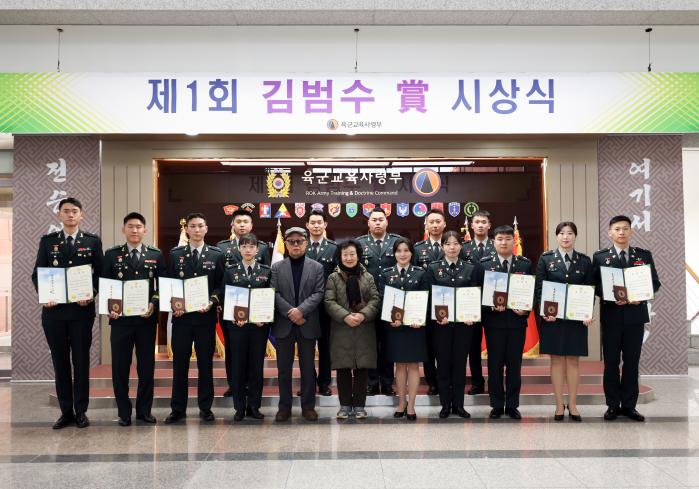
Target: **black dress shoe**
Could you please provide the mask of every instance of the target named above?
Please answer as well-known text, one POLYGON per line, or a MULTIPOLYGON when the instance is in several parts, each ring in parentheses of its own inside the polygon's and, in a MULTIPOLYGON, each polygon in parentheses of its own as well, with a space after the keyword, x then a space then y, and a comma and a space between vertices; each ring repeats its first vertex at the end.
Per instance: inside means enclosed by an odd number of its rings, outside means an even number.
POLYGON ((326 386, 319 386, 318 390, 319 391, 317 392, 323 396, 331 396, 332 394, 331 388, 329 386, 325 385, 326 386))
POLYGON ((165 421, 164 419, 165 424, 171 424, 177 422, 182 419, 186 418, 186 414, 182 412, 174 411, 173 411, 166 417, 165 421))
POLYGON ((200 411, 199 415, 202 420, 208 422, 213 422, 215 419, 214 413, 210 410, 200 410, 200 411))
POLYGON ((301 396, 301 391, 300 389, 296 391, 296 396, 299 397, 301 396))
POLYGON ((69 415, 61 415, 54 424, 53 423, 52 429, 56 430, 64 428, 70 425, 75 422, 75 416, 71 414, 69 415))
POLYGON ((416 413, 411 414, 407 413, 406 414, 406 419, 409 421, 415 421, 417 420, 417 416, 416 413))
POLYGON ((243 420, 245 416, 245 410, 241 409, 241 410, 236 411, 233 418, 234 421, 238 422, 243 420))
POLYGON ((520 420, 522 416, 521 415, 517 408, 507 408, 506 407, 505 412, 511 419, 520 420))
POLYGON ((483 386, 473 386, 467 391, 468 395, 473 395, 484 394, 485 390, 483 386))
POLYGON ((402 411, 395 411, 393 415, 394 418, 401 418, 407 415, 407 408, 406 408, 402 411))
POLYGON ((604 414, 604 420, 613 421, 611 420, 616 420, 619 415, 619 411, 617 408, 613 407, 608 407, 607 411, 604 414))
POLYGON ((223 397, 232 397, 232 391, 229 387, 223 394, 223 397))
POLYGON ((435 386, 430 385, 428 388, 427 393, 429 395, 438 395, 438 388, 435 386))
POLYGON ((470 413, 463 408, 464 407, 453 406, 452 409, 452 413, 457 415, 465 419, 467 419, 471 417, 470 413))
POLYGON ((253 407, 248 407, 246 411, 246 415, 258 420, 264 419, 265 416, 259 410, 259 408, 253 407))
POLYGON ((89 426, 90 424, 89 420, 86 415, 85 413, 76 413, 75 420, 76 426, 79 428, 85 428, 89 426))
POLYGON ((557 414, 555 411, 554 416, 554 421, 555 421, 559 422, 564 420, 566 406, 564 406, 562 414, 557 414))
POLYGON ((126 427, 131 425, 132 424, 130 415, 128 416, 123 418, 121 417, 118 418, 118 422, 119 426, 126 427))
POLYGON ((276 413, 275 418, 275 422, 285 422, 289 420, 291 416, 291 411, 281 410, 280 410, 276 413))
POLYGON ((623 415, 627 417, 632 420, 639 422, 643 422, 645 421, 645 417, 635 409, 636 408, 630 409, 622 408, 621 413, 623 415))
POLYGON ((448 418, 451 412, 451 410, 450 406, 446 405, 442 407, 439 414, 439 418, 443 419, 448 418))
POLYGON ((494 419, 500 419, 500 418, 504 413, 504 409, 502 408, 492 408, 490 413, 489 414, 489 418, 494 419))
POLYGON ((372 396, 377 395, 381 392, 380 391, 379 385, 371 385, 367 387, 367 393, 366 391, 367 396, 372 396))
POLYGON ((568 413, 569 417, 572 421, 578 422, 582 422, 582 418, 580 414, 572 414, 570 411, 569 405, 564 408, 568 409, 568 413))
POLYGON ((396 392, 395 391, 391 385, 387 385, 389 386, 381 386, 380 390, 381 394, 385 395, 386 396, 395 396, 396 392))
POLYGON ((136 418, 138 420, 147 423, 152 424, 156 424, 157 422, 156 418, 150 413, 145 413, 147 414, 137 415, 136 418))

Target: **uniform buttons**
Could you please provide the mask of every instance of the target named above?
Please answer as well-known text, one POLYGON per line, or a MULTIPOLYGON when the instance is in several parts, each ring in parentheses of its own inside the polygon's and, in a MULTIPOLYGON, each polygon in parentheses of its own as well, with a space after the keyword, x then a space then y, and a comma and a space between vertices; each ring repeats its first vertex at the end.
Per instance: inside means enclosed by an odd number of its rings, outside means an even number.
POLYGON ((68 260, 70 261, 67 263, 72 264, 72 261, 68 260))
POLYGON ((197 276, 197 274, 195 271, 194 276, 197 276))
POLYGON ((134 273, 137 275, 140 273, 137 271, 134 273))
POLYGON ((248 284, 248 288, 251 288, 251 286, 252 285, 248 284))
POLYGON ((452 278, 451 281, 453 282, 456 280, 452 278))

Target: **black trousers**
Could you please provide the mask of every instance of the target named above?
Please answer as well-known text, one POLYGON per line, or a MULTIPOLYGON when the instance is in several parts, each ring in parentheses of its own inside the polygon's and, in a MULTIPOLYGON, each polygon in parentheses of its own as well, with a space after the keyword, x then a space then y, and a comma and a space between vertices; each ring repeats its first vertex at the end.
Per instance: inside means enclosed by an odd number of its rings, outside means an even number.
POLYGON ((266 345, 269 333, 269 326, 259 327, 253 324, 247 324, 241 327, 226 321, 225 328, 230 339, 232 390, 234 407, 236 411, 260 407, 263 387, 264 361, 266 350, 266 345))
POLYGON ((337 369, 337 383, 339 400, 341 406, 361 407, 365 407, 366 399, 367 382, 368 374, 368 369, 337 369))
POLYGON ((224 361, 227 383, 229 389, 233 390, 233 375, 231 357, 231 340, 227 326, 222 326, 222 330, 224 339, 224 353, 225 357, 224 361))
POLYGON ((377 351, 377 369, 369 369, 368 374, 368 385, 373 387, 379 384, 385 388, 392 387, 394 379, 394 364, 390 360, 388 354, 388 341, 387 328, 381 326, 377 324, 375 328, 377 351))
POLYGON ((188 395, 188 376, 193 342, 196 354, 198 373, 198 405, 200 410, 210 410, 214 399, 213 374, 213 356, 215 349, 215 323, 205 324, 194 324, 187 322, 179 322, 172 325, 172 332, 171 345, 173 352, 173 383, 171 405, 173 411, 184 413, 187 407, 188 395))
POLYGON ((482 323, 477 323, 472 327, 473 332, 469 354, 469 364, 471 375, 471 385, 478 388, 484 388, 485 382, 482 371, 481 352, 481 348, 483 333, 483 328, 482 323))
POLYGON ((318 340, 319 360, 318 367, 317 382, 318 388, 323 388, 330 385, 331 381, 330 342, 329 344, 330 328, 330 324, 331 320, 325 311, 323 304, 318 308, 321 328, 321 336, 318 340))
POLYGON ((604 366, 603 384, 607 406, 616 408, 620 406, 625 409, 634 409, 638 400, 639 390, 639 366, 644 329, 644 324, 624 324, 603 322, 602 327, 602 339, 604 366), (620 362, 624 363, 620 375, 620 362))
POLYGON ((466 366, 467 354, 470 348, 472 336, 472 326, 467 326, 461 323, 449 323, 445 325, 434 325, 434 344, 437 360, 437 374, 440 403, 443 407, 449 405, 462 408, 464 404, 464 394, 466 382, 466 366))
POLYGON ((434 332, 435 326, 429 321, 426 329, 427 343, 427 361, 423 362, 423 367, 425 379, 429 386, 438 386, 436 363, 435 341, 434 332))
POLYGON ((519 404, 519 399, 521 387, 521 375, 522 357, 526 334, 526 328, 495 328, 485 326, 485 332, 488 349, 488 387, 491 408, 517 408, 519 404))
POLYGON ((301 373, 301 405, 303 410, 315 409, 315 397, 316 375, 314 361, 316 339, 308 339, 303 337, 298 327, 293 327, 289 335, 284 338, 277 338, 277 361, 279 388, 279 411, 290 411, 292 406, 292 371, 294 359, 294 346, 298 345, 299 366, 301 373))
POLYGON ((132 415, 132 405, 129 394, 129 379, 134 347, 136 351, 136 364, 138 379, 136 402, 136 416, 150 414, 153 402, 154 380, 156 327, 152 320, 145 320, 140 324, 125 325, 121 324, 111 326, 110 340, 112 355, 112 382, 118 409, 118 417, 125 418, 132 415))
POLYGON ((92 329, 94 321, 94 316, 87 319, 67 320, 43 319, 42 324, 51 355, 55 377, 56 394, 62 414, 67 415, 86 412, 89 404, 89 384, 90 350, 92 339, 92 329))

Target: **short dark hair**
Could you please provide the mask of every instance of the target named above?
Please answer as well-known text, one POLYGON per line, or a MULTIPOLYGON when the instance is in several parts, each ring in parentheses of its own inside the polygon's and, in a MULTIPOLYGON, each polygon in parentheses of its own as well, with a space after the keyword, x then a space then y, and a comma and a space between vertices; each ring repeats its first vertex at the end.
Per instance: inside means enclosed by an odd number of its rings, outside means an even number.
POLYGON ((392 249, 394 254, 395 254, 399 246, 399 245, 403 244, 407 245, 408 248, 412 256, 413 254, 414 256, 414 249, 412 241, 408 238, 403 237, 399 237, 399 238, 395 240, 392 249))
POLYGON ((259 242, 256 236, 252 233, 248 233, 243 235, 238 239, 238 247, 248 244, 255 246, 259 246, 259 242))
POLYGON ((250 217, 251 221, 252 219, 252 213, 246 209, 240 208, 234 211, 231 215, 231 220, 234 220, 236 217, 241 216, 245 216, 250 217))
POLYGON ((444 232, 441 238, 441 242, 443 246, 450 238, 455 238, 460 244, 462 238, 460 234, 455 231, 451 230, 444 232))
POLYGON ((327 221, 325 214, 322 210, 313 209, 315 210, 313 210, 307 214, 306 219, 307 224, 309 222, 311 217, 314 216, 318 216, 322 217, 324 222, 327 221))
POLYGON ((631 219, 628 217, 624 215, 618 215, 613 217, 612 217, 609 222, 609 227, 611 228, 615 223, 620 222, 627 222, 630 226, 631 224, 631 219))
POLYGON ((576 237, 578 233, 577 228, 577 227, 574 222, 570 221, 564 221, 559 223, 556 227, 555 232, 556 235, 560 233, 565 227, 570 227, 576 237))
POLYGON ((491 214, 486 210, 479 210, 475 212, 474 212, 470 219, 472 219, 476 217, 484 217, 488 219, 490 222, 491 218, 491 214))
POLYGON ((514 237, 514 230, 512 226, 507 225, 503 225, 495 228, 493 235, 494 237, 500 234, 510 235, 514 237))
POLYGON ((129 220, 135 219, 139 220, 144 226, 146 225, 146 221, 143 215, 137 212, 130 212, 124 217, 123 222, 124 226, 129 220))
POLYGON ((377 212, 382 214, 386 217, 387 217, 386 212, 380 207, 374 207, 369 214, 368 218, 369 217, 371 217, 371 214, 376 213, 378 213, 377 212))
POLYGON ((74 206, 78 208, 82 211, 83 207, 81 203, 78 199, 72 197, 68 197, 63 199, 59 202, 58 210, 59 208, 59 212, 63 205, 68 204, 74 205, 74 206))
POLYGON ((436 208, 431 208, 426 215, 426 219, 431 214, 436 214, 440 215, 446 222, 446 217, 445 213, 441 210, 436 208))
POLYGON ((358 241, 353 239, 349 239, 338 244, 336 255, 336 259, 337 263, 341 263, 341 254, 343 250, 353 246, 356 250, 358 261, 360 261, 363 255, 362 248, 358 241))
POLYGON ((185 219, 186 224, 188 224, 190 220, 194 219, 199 218, 203 219, 206 223, 206 219, 203 213, 198 212, 194 212, 188 214, 185 219))

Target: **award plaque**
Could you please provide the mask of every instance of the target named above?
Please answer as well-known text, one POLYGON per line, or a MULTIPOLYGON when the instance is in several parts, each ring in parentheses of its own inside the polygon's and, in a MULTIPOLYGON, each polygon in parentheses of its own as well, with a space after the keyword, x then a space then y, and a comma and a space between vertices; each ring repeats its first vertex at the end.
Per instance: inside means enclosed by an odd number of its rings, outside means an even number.
POLYGON ((391 322, 395 322, 397 321, 402 323, 404 315, 404 311, 401 307, 393 306, 391 310, 391 322))
POLYGON ((558 302, 550 301, 544 301, 544 308, 545 316, 548 317, 557 317, 558 315, 558 302))
POLYGON ((613 287, 613 291, 614 297, 616 301, 626 301, 628 300, 628 296, 626 287, 622 286, 614 285, 613 287))
POLYGON ((498 291, 497 290, 493 292, 493 303, 494 307, 504 307, 508 304, 507 303, 508 292, 498 291))
POLYGON ((434 306, 435 310, 435 316, 438 321, 442 321, 444 319, 449 317, 449 309, 448 305, 436 305, 434 306))
POLYGON ((235 305, 233 309, 235 309, 233 311, 234 317, 236 321, 241 321, 248 322, 249 316, 249 308, 244 306, 235 305))
POLYGON ((172 297, 170 303, 172 312, 185 311, 185 305, 184 298, 176 297, 172 297))
POLYGON ((111 298, 107 300, 108 304, 108 310, 111 312, 109 313, 113 312, 119 315, 121 315, 122 311, 122 299, 111 298))

